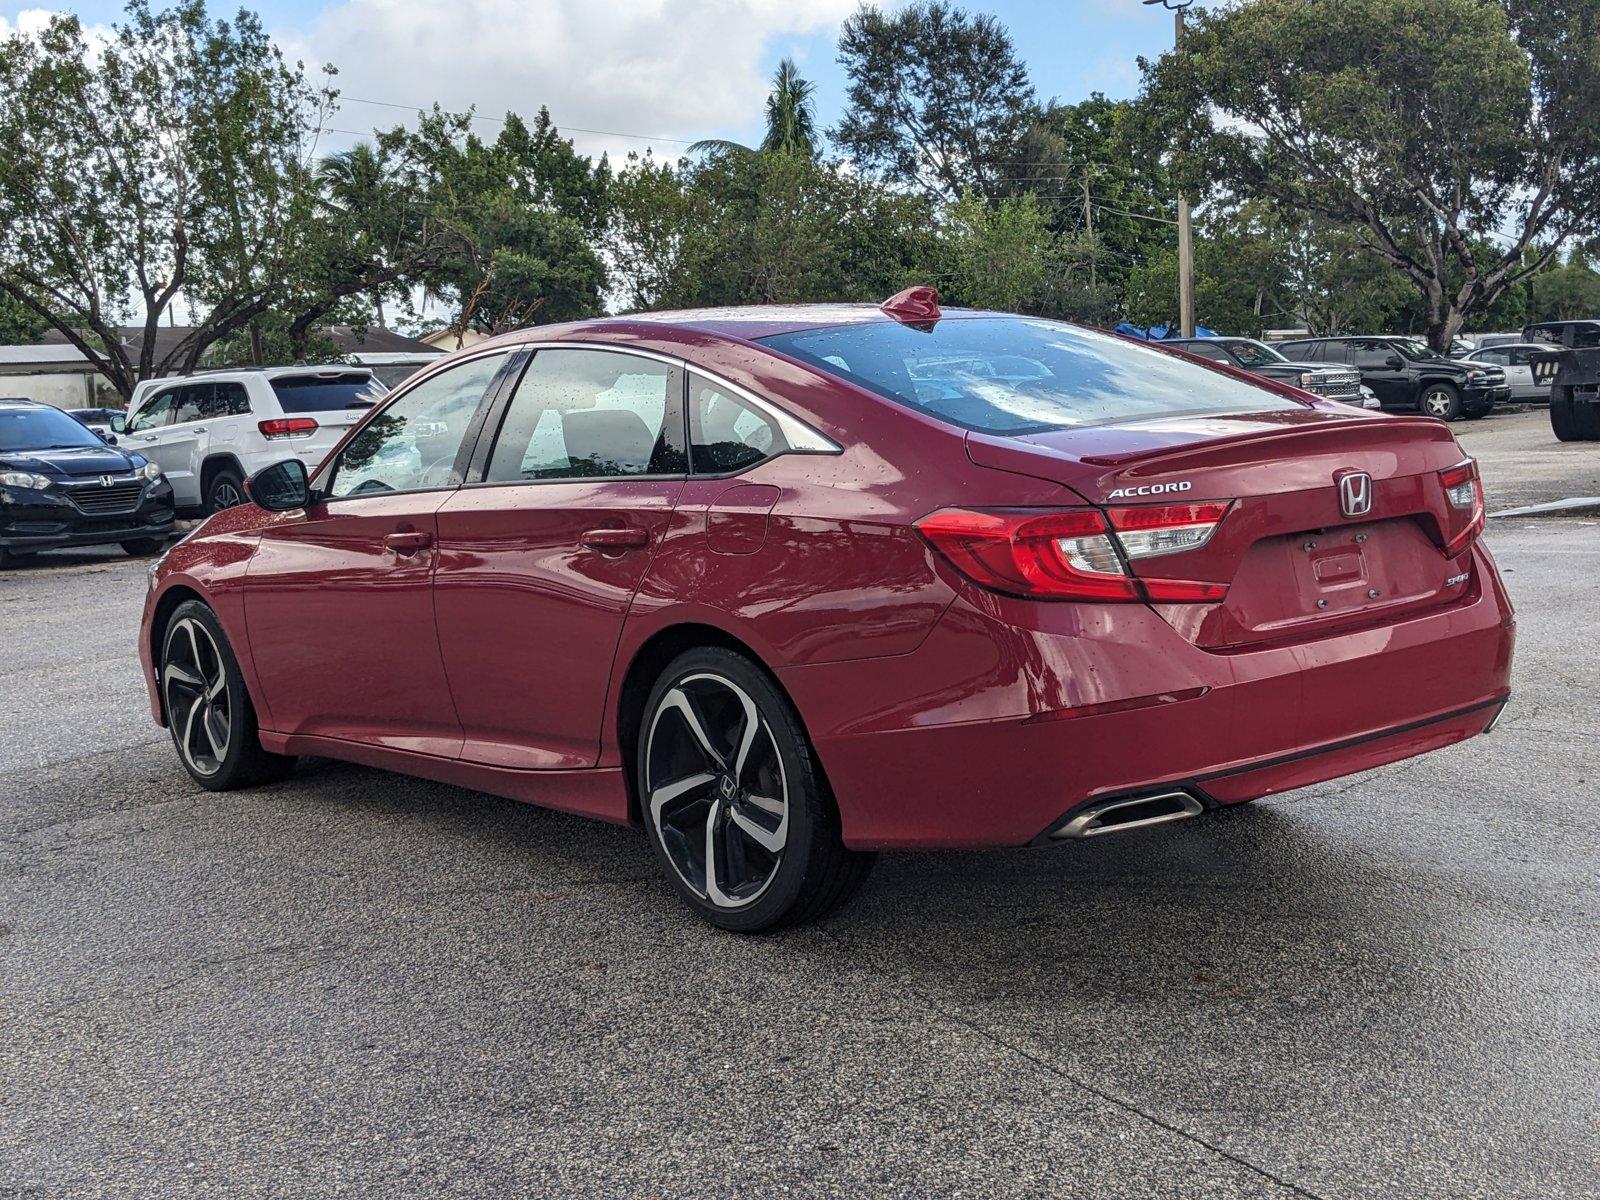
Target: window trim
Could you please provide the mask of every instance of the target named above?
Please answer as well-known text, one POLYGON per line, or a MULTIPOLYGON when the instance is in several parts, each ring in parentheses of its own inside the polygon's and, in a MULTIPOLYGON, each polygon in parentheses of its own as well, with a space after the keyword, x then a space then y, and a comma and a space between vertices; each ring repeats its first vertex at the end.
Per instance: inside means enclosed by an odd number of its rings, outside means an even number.
POLYGON ((485 415, 485 427, 460 487, 465 488, 527 487, 582 483, 638 482, 733 478, 788 454, 842 455, 841 445, 780 407, 715 372, 681 358, 651 350, 602 342, 563 340, 522 343, 527 355, 514 380, 494 399, 493 410, 485 415), (679 382, 681 401, 679 406, 685 450, 692 469, 684 473, 589 476, 530 480, 490 481, 486 476, 494 445, 498 440, 516 390, 539 351, 547 350, 582 350, 621 354, 658 362, 671 368, 679 382), (717 474, 693 472, 688 409, 690 374, 695 374, 751 406, 779 429, 789 446, 784 450, 751 463, 736 471, 717 474))

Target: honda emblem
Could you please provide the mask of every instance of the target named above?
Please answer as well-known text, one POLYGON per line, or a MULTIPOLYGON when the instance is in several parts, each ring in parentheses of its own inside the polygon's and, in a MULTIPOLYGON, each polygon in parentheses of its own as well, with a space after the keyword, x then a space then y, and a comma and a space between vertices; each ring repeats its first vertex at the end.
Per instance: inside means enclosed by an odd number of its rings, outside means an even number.
POLYGON ((100 486, 105 487, 112 487, 115 481, 113 476, 109 475, 102 475, 99 479, 100 486))
POLYGON ((1341 511, 1345 517, 1350 518, 1365 516, 1370 512, 1372 504, 1372 478, 1367 472, 1352 471, 1337 477, 1341 511))

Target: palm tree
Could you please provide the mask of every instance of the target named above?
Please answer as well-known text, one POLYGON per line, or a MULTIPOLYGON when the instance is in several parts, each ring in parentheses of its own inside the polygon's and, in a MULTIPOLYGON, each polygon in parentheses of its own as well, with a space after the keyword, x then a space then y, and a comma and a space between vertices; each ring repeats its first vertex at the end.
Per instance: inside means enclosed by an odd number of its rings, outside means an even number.
MULTIPOLYGON (((781 61, 773 79, 773 86, 766 103, 766 133, 758 151, 813 159, 817 154, 814 102, 815 83, 802 78, 794 61, 786 57, 781 61)), ((704 139, 691 144, 690 151, 717 154, 750 154, 758 152, 742 144, 724 139, 704 139)))
MULTIPOLYGON (((316 167, 316 176, 323 189, 326 204, 359 223, 370 233, 381 229, 386 235, 389 231, 380 222, 391 184, 389 160, 385 152, 367 142, 360 142, 349 149, 326 155, 316 167)), ((379 286, 371 291, 378 327, 387 328, 383 300, 387 286, 379 286)))

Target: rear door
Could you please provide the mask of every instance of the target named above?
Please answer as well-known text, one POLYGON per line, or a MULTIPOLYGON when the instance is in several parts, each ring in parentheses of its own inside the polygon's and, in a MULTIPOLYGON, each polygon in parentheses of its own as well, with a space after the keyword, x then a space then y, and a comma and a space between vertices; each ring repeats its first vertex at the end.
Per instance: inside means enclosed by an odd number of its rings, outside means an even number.
POLYGON ((440 555, 435 588, 439 639, 465 737, 462 758, 511 768, 554 769, 594 766, 598 761, 605 701, 624 618, 670 522, 687 471, 682 369, 659 358, 609 349, 551 348, 537 351, 490 436, 486 432, 470 484, 448 498, 438 513, 440 555))
POLYGON ((1535 380, 1532 368, 1533 348, 1525 346, 1512 346, 1500 351, 1513 398, 1527 400, 1549 400, 1550 382, 1541 383, 1535 380))

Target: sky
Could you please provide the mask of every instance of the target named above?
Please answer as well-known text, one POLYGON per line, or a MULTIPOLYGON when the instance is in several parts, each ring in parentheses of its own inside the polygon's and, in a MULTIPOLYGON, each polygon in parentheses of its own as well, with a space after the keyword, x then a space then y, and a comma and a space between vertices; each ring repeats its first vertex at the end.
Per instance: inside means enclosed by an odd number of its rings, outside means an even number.
MULTIPOLYGON (((316 73, 329 61, 337 66, 342 102, 327 149, 340 149, 375 126, 389 126, 436 101, 454 112, 475 105, 484 134, 493 136, 496 118, 511 110, 532 115, 542 103, 582 152, 618 156, 633 150, 674 158, 694 139, 712 137, 757 141, 770 77, 783 56, 794 56, 804 76, 817 82, 818 117, 825 128, 836 121, 844 104, 845 82, 835 59, 838 27, 858 0, 271 0, 253 6, 284 51, 316 73)), ((1137 56, 1154 56, 1171 44, 1171 15, 1135 0, 1009 0, 964 7, 992 13, 1007 26, 1042 99, 1080 100, 1096 90, 1113 97, 1131 96, 1138 88, 1137 56)), ((122 5, 91 0, 65 6, 0 0, 0 35, 37 23, 49 9, 74 11, 88 25, 117 21, 122 5)), ((234 12, 238 4, 210 4, 215 16, 234 12)))

